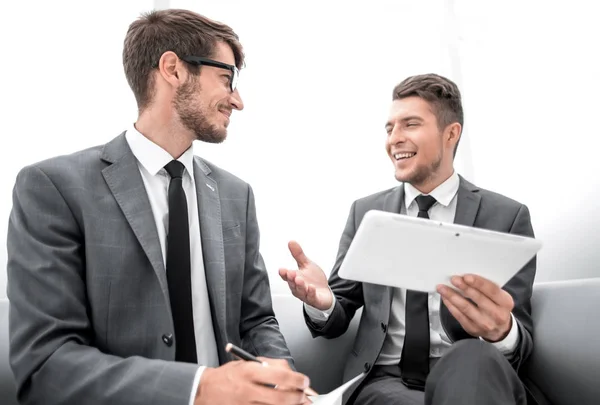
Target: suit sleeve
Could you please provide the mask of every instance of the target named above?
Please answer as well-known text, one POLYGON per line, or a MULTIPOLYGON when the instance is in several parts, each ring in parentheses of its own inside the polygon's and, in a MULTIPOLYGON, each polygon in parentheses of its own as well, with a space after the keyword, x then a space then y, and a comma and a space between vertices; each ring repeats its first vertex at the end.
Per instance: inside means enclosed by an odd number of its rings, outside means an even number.
MULTIPOLYGON (((511 295, 514 301, 514 308, 512 313, 517 322, 519 330, 519 342, 513 354, 509 359, 514 368, 518 370, 523 362, 529 357, 533 349, 533 323, 531 313, 531 299, 534 280, 536 272, 536 257, 535 257, 523 267, 503 288, 506 291, 511 295)), ((510 229, 510 233, 530 237, 534 237, 534 233, 528 208, 522 204, 517 214, 510 229)))
POLYGON ((338 272, 356 232, 356 201, 351 207, 345 228, 341 237, 335 264, 329 279, 329 285, 335 297, 335 304, 331 313, 326 322, 316 322, 303 310, 306 323, 313 337, 322 336, 326 338, 335 338, 340 336, 345 333, 357 310, 364 305, 362 283, 343 279, 339 277, 338 272))
POLYGON ((13 193, 13 207, 10 215, 7 241, 8 261, 7 265, 9 309, 10 361, 17 385, 18 400, 21 404, 76 405, 87 403, 102 404, 132 404, 165 403, 187 405, 197 367, 193 365, 135 357, 123 358, 103 353, 94 346, 92 326, 89 317, 86 283, 94 282, 86 278, 85 255, 82 231, 65 199, 47 174, 37 167, 27 167, 18 174, 13 193))
POLYGON ((255 201, 252 188, 248 185, 248 196, 246 226, 246 254, 240 324, 239 330, 242 343, 242 348, 256 355, 265 357, 286 359, 293 368, 293 362, 285 341, 280 331, 278 323, 273 312, 269 280, 263 259, 259 251, 260 243, 260 236, 256 213, 255 201))

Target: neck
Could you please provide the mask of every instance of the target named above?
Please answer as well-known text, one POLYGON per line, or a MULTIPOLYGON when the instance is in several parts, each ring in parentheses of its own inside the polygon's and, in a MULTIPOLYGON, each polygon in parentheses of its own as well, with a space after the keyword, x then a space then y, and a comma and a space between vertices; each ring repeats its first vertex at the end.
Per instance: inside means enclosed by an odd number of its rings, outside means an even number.
POLYGON ((141 112, 135 124, 135 128, 148 139, 162 148, 170 154, 175 159, 179 158, 192 144, 193 138, 189 130, 185 129, 181 124, 175 121, 173 115, 168 111, 158 111, 151 106, 141 112))
POLYGON ((413 184, 411 185, 424 194, 428 194, 438 187, 446 181, 454 174, 454 169, 451 165, 447 170, 441 171, 434 173, 430 176, 424 181, 418 184, 413 184))

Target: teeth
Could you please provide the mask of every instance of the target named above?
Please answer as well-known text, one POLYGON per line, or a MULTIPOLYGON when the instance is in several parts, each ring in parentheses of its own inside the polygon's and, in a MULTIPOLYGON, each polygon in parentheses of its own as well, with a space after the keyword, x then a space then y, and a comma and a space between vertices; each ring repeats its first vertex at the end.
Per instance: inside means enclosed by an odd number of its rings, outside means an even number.
POLYGON ((409 158, 415 155, 415 153, 398 153, 394 155, 394 158, 398 160, 398 159, 405 158, 409 158))

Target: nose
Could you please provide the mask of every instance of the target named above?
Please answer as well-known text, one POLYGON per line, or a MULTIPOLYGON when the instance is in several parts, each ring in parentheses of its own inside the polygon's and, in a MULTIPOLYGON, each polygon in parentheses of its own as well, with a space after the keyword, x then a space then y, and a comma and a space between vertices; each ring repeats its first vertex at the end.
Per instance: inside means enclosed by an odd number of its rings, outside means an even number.
POLYGON ((244 106, 244 104, 237 88, 235 91, 231 93, 230 98, 230 103, 233 109, 239 110, 239 111, 243 110, 244 106))
POLYGON ((388 144, 391 146, 398 144, 400 144, 406 142, 406 138, 403 131, 397 126, 395 126, 392 130, 391 134, 388 137, 388 144))

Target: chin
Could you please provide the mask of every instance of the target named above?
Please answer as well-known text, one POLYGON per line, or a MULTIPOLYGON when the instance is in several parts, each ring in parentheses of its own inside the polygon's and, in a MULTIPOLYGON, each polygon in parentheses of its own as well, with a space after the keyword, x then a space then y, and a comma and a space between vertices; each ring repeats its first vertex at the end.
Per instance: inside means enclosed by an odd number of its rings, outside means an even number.
POLYGON ((214 127, 209 128, 205 128, 196 130, 195 133, 196 140, 208 143, 216 144, 221 143, 226 139, 227 135, 227 129, 218 129, 214 127))
POLYGON ((411 183, 414 181, 417 176, 414 170, 396 170, 395 172, 395 176, 396 180, 400 182, 411 183))

